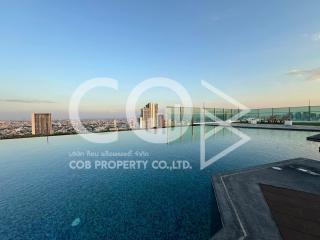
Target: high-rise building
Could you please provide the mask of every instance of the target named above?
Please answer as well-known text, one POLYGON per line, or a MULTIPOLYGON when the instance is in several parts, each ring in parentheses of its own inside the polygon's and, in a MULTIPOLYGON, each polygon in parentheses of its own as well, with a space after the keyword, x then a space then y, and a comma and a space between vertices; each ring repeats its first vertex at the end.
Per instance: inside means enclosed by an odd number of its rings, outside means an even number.
POLYGON ((49 135, 53 133, 52 128, 52 124, 51 113, 32 113, 32 134, 35 135, 49 135))
POLYGON ((165 118, 163 114, 158 114, 158 121, 157 119, 158 123, 158 127, 161 128, 165 127, 165 118))
POLYGON ((155 128, 159 125, 157 124, 158 120, 157 118, 158 112, 158 104, 154 103, 148 103, 145 107, 141 109, 140 124, 140 128, 155 128))
POLYGON ((149 128, 150 126, 149 122, 150 116, 150 111, 147 107, 143 107, 145 108, 141 109, 140 123, 140 128, 149 128))

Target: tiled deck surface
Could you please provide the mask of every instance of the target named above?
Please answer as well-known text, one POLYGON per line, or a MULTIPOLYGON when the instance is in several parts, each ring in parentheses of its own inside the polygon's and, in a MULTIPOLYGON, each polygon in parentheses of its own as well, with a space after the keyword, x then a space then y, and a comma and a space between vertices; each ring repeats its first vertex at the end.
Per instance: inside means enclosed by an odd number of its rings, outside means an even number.
MULTIPOLYGON (((213 184, 221 216, 223 227, 212 239, 216 240, 235 239, 252 239, 269 240, 286 239, 285 230, 281 230, 281 226, 292 226, 299 221, 299 212, 307 219, 312 217, 312 223, 308 224, 300 222, 301 224, 294 229, 301 233, 311 231, 310 237, 315 233, 310 230, 317 228, 320 229, 319 195, 320 193, 320 161, 300 158, 260 166, 238 171, 233 171, 225 174, 221 174, 213 176, 213 184), (306 212, 301 212, 301 209, 292 210, 293 216, 278 215, 274 215, 274 212, 282 208, 273 202, 268 202, 268 192, 272 187, 274 191, 282 189, 282 194, 291 194, 291 204, 298 205, 304 192, 308 196, 317 196, 310 201, 316 201, 316 204, 310 204, 313 209, 309 211, 315 213, 312 216, 306 212), (282 223, 277 221, 281 217, 282 223), (269 188, 264 186, 271 186, 269 188), (264 189, 265 193, 261 190, 264 189)), ((284 198, 280 198, 282 206, 286 206, 286 202, 284 198)), ((320 236, 315 235, 318 240, 320 236)))

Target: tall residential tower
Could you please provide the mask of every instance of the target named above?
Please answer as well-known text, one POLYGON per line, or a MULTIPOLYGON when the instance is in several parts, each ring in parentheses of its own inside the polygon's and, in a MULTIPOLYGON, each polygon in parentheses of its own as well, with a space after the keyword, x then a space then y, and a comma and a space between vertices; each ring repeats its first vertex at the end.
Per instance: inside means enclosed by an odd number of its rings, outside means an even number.
POLYGON ((49 135, 53 133, 52 130, 52 126, 51 113, 32 113, 32 134, 35 135, 49 135))
POLYGON ((141 108, 140 124, 140 128, 156 128, 158 125, 158 118, 157 120, 158 114, 158 104, 156 103, 148 103, 142 110, 141 108))

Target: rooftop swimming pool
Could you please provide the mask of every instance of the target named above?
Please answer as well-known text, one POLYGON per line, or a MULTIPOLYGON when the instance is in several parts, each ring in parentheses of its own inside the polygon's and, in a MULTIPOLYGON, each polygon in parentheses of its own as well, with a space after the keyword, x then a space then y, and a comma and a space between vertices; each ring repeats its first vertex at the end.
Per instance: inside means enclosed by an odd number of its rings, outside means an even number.
MULTIPOLYGON (((140 139, 132 132, 119 132, 119 141, 108 144, 96 144, 88 142, 77 135, 45 138, 37 138, 6 140, 0 141, 0 239, 134 239, 209 239, 221 226, 220 220, 211 184, 211 176, 216 173, 298 157, 305 157, 320 160, 319 143, 306 141, 306 137, 315 134, 311 132, 256 129, 240 129, 252 139, 247 143, 203 170, 200 170, 199 126, 193 129, 189 128, 185 134, 175 141, 167 144, 151 144, 140 139), (155 169, 149 166, 145 169, 103 169, 99 168, 77 169, 70 168, 70 161, 77 160, 93 162, 98 159, 109 161, 117 160, 148 161, 148 164, 155 160, 166 161, 169 165, 174 161, 188 161, 192 168, 184 169, 155 169), (86 156, 79 153, 95 152, 126 153, 130 151, 140 153, 127 156, 86 156)), ((240 138, 224 128, 206 141, 206 155, 210 157, 236 142, 240 138)), ((209 131, 214 126, 207 126, 205 130, 209 131)))

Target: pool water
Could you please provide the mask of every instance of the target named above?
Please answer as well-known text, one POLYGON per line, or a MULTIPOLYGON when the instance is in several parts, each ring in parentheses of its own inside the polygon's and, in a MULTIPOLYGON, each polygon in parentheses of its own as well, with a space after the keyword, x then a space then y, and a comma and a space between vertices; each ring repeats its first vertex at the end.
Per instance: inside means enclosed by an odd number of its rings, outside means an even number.
MULTIPOLYGON (((199 127, 189 128, 185 134, 175 141, 167 144, 151 144, 140 139, 132 132, 119 132, 119 141, 109 144, 98 144, 90 143, 76 135, 45 138, 32 138, 0 141, 0 239, 132 239, 208 239, 221 228, 220 220, 211 183, 211 176, 219 172, 299 157, 306 157, 320 160, 319 144, 306 141, 306 137, 312 135, 312 132, 281 131, 258 129, 240 129, 252 139, 247 143, 203 170, 200 170, 199 127), (193 169, 161 170, 152 168, 131 170, 123 169, 71 169, 69 165, 71 160, 85 160, 94 161, 94 158, 68 156, 75 151, 88 151, 96 152, 108 151, 117 152, 139 151, 148 153, 147 156, 113 157, 104 157, 103 160, 163 160, 169 163, 176 160, 187 160, 193 169)), ((240 139, 226 128, 206 140, 206 156, 213 156, 240 139)), ((206 131, 215 128, 207 126, 206 131)))

